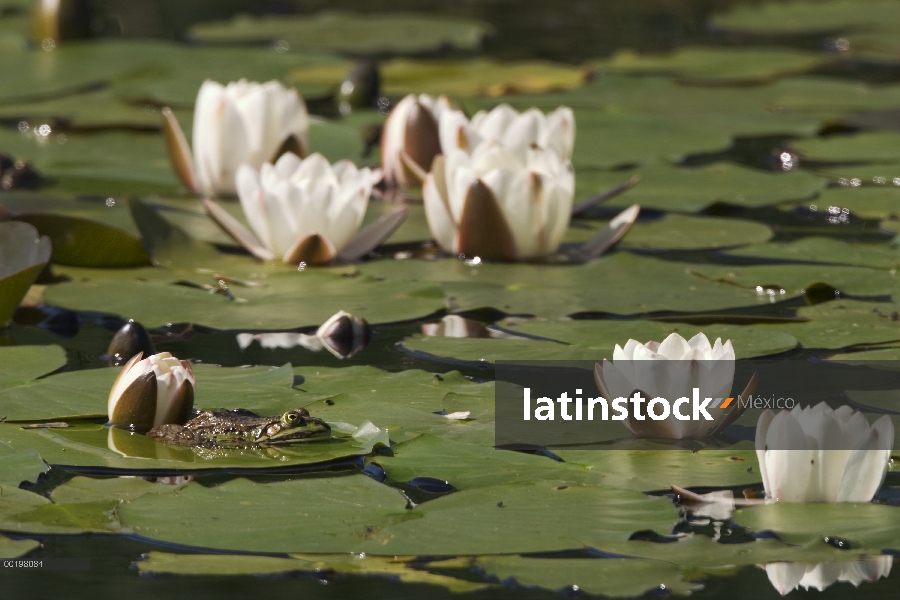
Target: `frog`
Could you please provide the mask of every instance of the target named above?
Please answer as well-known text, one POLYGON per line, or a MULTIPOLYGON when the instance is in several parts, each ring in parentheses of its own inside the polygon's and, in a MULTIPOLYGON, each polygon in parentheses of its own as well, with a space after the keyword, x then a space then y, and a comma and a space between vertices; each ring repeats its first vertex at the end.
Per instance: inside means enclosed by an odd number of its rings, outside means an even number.
POLYGON ((325 421, 311 416, 305 408, 290 410, 281 415, 264 417, 245 409, 221 409, 198 412, 184 424, 164 424, 153 428, 146 435, 155 441, 172 445, 202 448, 254 448, 327 439, 331 439, 331 428, 325 421))

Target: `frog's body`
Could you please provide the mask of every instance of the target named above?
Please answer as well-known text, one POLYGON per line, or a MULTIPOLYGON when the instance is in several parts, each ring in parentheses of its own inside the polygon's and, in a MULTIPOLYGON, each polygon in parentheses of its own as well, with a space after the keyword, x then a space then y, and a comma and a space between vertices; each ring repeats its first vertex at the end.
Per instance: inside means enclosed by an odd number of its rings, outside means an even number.
POLYGON ((331 427, 320 419, 311 417, 306 409, 299 408, 278 416, 264 417, 245 409, 222 409, 201 412, 192 419, 183 425, 167 424, 151 429, 146 435, 156 441, 173 445, 209 448, 245 448, 266 446, 327 438, 331 438, 331 427))

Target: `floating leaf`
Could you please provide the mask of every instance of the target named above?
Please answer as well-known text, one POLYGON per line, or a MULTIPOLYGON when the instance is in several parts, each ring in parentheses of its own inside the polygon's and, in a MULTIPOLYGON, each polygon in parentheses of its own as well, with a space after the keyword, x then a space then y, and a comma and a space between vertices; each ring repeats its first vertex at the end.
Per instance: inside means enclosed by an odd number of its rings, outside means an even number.
POLYGON ((218 22, 196 25, 190 31, 192 36, 204 42, 243 42, 280 41, 285 49, 321 50, 365 54, 394 53, 414 53, 439 49, 449 46, 461 49, 475 49, 492 29, 489 25, 473 20, 409 13, 375 14, 359 14, 341 11, 323 11, 311 16, 273 16, 257 18, 240 16, 229 22, 218 22))
POLYGON ((682 47, 669 54, 661 55, 640 55, 631 51, 620 51, 611 58, 593 62, 594 67, 610 73, 657 73, 672 74, 683 80, 706 83, 737 83, 758 82, 785 75, 795 74, 810 70, 822 64, 826 60, 822 54, 794 50, 761 48, 724 48, 682 47))

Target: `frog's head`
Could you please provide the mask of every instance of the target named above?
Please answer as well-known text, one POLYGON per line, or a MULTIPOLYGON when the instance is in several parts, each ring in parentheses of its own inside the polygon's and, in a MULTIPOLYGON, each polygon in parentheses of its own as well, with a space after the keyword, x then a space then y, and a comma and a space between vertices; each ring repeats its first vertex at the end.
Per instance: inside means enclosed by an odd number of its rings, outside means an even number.
POLYGON ((285 413, 280 417, 273 418, 260 432, 256 443, 275 444, 326 438, 331 437, 331 427, 323 420, 310 416, 308 411, 302 407, 285 413))

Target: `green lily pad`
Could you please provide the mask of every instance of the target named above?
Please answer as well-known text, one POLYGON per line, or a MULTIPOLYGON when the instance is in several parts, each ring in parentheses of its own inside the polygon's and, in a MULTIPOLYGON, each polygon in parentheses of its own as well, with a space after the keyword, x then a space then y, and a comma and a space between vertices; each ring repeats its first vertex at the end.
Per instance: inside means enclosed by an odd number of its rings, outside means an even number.
POLYGON ((672 74, 680 79, 695 82, 736 83, 759 82, 785 75, 801 73, 821 65, 827 59, 822 54, 792 50, 768 48, 722 48, 682 47, 667 55, 640 55, 631 51, 621 51, 610 58, 592 62, 594 66, 604 72, 637 74, 650 73, 672 74))
POLYGON ((34 450, 28 450, 23 452, 0 456, 0 484, 17 486, 24 482, 36 482, 37 478, 48 470, 48 467, 40 457, 34 450))
POLYGON ((381 68, 384 93, 398 96, 412 93, 445 94, 458 97, 485 96, 494 97, 514 94, 535 93, 572 89, 582 86, 585 82, 587 72, 582 68, 547 61, 503 62, 487 59, 478 59, 463 61, 445 61, 441 62, 398 59, 384 64, 381 68))
POLYGON ((836 538, 849 542, 851 548, 863 549, 875 554, 888 549, 896 550, 900 544, 900 514, 895 506, 867 504, 796 504, 775 503, 762 506, 749 507, 737 510, 733 517, 736 522, 755 531, 770 530, 777 532, 784 542, 802 544, 827 537, 836 538))
POLYGON ((150 261, 141 244, 141 240, 127 232, 103 223, 78 217, 52 214, 30 213, 17 216, 17 220, 25 222, 35 227, 41 235, 45 235, 50 238, 53 250, 50 262, 55 264, 94 268, 112 268, 135 267, 149 265, 150 261))
POLYGON ((636 559, 609 558, 597 559, 553 559, 527 558, 519 556, 493 556, 474 559, 474 565, 487 574, 507 583, 511 582, 526 587, 536 587, 556 591, 575 588, 584 593, 609 597, 633 597, 664 590, 667 595, 686 596, 703 588, 686 570, 666 562, 636 559))
POLYGON ((301 273, 282 271, 258 281, 259 287, 231 287, 235 300, 197 288, 150 281, 123 280, 124 273, 117 279, 102 279, 107 273, 99 273, 94 281, 78 281, 51 286, 45 292, 45 300, 49 303, 71 309, 106 312, 137 320, 149 328, 170 323, 195 323, 221 329, 280 330, 321 324, 338 310, 344 310, 373 323, 408 320, 433 313, 445 307, 445 300, 440 288, 433 284, 404 281, 381 281, 367 277, 348 277, 310 270, 301 273))
POLYGON ((110 132, 89 134, 71 132, 63 134, 52 131, 46 136, 36 135, 33 128, 23 133, 16 130, 0 129, 0 148, 19 159, 30 161, 41 172, 55 181, 55 188, 71 193, 110 196, 122 193, 132 194, 173 192, 178 189, 178 183, 169 161, 162 136, 157 133, 134 133, 110 132))
POLYGON ((392 440, 398 442, 426 433, 440 438, 485 445, 493 445, 494 427, 493 383, 474 384, 457 372, 436 375, 418 370, 409 370, 397 373, 384 373, 372 367, 356 366, 340 369, 332 369, 316 367, 296 368, 305 380, 296 387, 306 393, 303 404, 314 414, 330 422, 358 423, 364 420, 371 420, 380 427, 387 430, 392 440), (441 411, 451 412, 470 411, 469 422, 450 421, 441 415, 441 411))
POLYGON ((385 470, 391 480, 402 482, 418 477, 431 477, 447 481, 457 489, 483 488, 495 485, 528 481, 537 482, 543 480, 563 480, 573 483, 602 483, 602 476, 582 466, 555 461, 545 457, 478 445, 449 441, 427 434, 391 447, 394 455, 375 459, 385 470))
MULTIPOLYGON (((671 211, 694 212, 700 211, 717 202, 749 207, 758 207, 798 200, 813 199, 825 187, 827 180, 802 171, 794 171, 786 173, 770 173, 726 163, 718 163, 707 167, 687 168, 661 164, 648 165, 636 171, 641 177, 640 183, 628 192, 610 200, 608 204, 623 207, 637 202, 643 207, 671 211)), ((610 187, 613 180, 620 180, 624 177, 620 173, 608 174, 582 170, 576 172, 576 180, 580 186, 602 177, 602 183, 595 184, 593 188, 610 187)), ((635 230, 626 239, 630 240, 635 230)))
POLYGON ((575 114, 577 132, 572 162, 577 172, 581 168, 610 168, 633 165, 658 160, 678 161, 690 154, 722 151, 730 147, 731 139, 729 135, 711 129, 682 123, 658 116, 645 114, 608 113, 590 112, 576 109, 575 114))
POLYGON ((304 479, 262 484, 239 478, 208 489, 192 482, 175 494, 148 494, 122 504, 116 509, 121 522, 139 535, 166 542, 226 550, 273 552, 348 552, 361 545, 392 521, 404 514, 406 501, 399 491, 380 484, 362 474, 342 477, 304 479), (221 527, 221 522, 231 522, 230 527, 221 527))
POLYGON ((662 219, 646 223, 635 224, 622 242, 623 249, 631 248, 654 249, 682 249, 715 248, 744 245, 768 240, 772 235, 772 231, 767 225, 736 219, 702 218, 680 215, 668 215, 662 219))
POLYGON ((676 509, 667 498, 649 498, 640 493, 598 486, 572 485, 554 480, 542 480, 541 482, 508 484, 459 491, 418 505, 406 514, 406 519, 397 519, 354 546, 371 554, 457 555, 463 554, 529 552, 561 550, 601 544, 605 541, 626 541, 634 531, 649 529, 667 533, 676 521, 676 509), (573 514, 586 515, 585 519, 572 519, 573 514))
POLYGON ((835 0, 826 2, 813 2, 809 1, 786 3, 773 2, 761 6, 738 6, 725 13, 713 17, 712 24, 719 28, 736 31, 765 34, 788 34, 841 31, 853 28, 874 29, 893 29, 900 18, 900 7, 889 0, 835 0))
POLYGON ((403 273, 404 277, 439 282, 449 299, 451 310, 461 311, 492 307, 511 314, 529 314, 557 320, 569 314, 584 312, 600 312, 627 315, 665 310, 699 312, 759 304, 755 289, 717 282, 710 278, 696 276, 694 266, 619 252, 579 266, 565 266, 485 263, 473 267, 458 259, 446 259, 435 261, 383 261, 371 262, 360 266, 361 272, 381 277, 390 277, 392 273, 403 273))
POLYGON ((900 133, 886 132, 867 132, 846 136, 834 136, 797 141, 792 143, 792 148, 800 154, 802 159, 818 161, 843 162, 876 162, 893 163, 900 162, 900 133))
POLYGON ((739 256, 747 256, 785 260, 805 261, 849 265, 879 269, 894 269, 900 266, 900 252, 895 248, 884 245, 864 244, 856 244, 825 237, 810 237, 791 242, 771 242, 763 244, 756 244, 726 251, 725 254, 739 256))
POLYGON ((57 504, 40 495, 11 486, 2 486, 0 491, 0 526, 4 531, 40 534, 74 534, 91 532, 104 533, 117 533, 121 528, 115 512, 119 501, 114 498, 107 498, 100 502, 90 502, 67 504, 57 504))
POLYGON ((447 46, 463 49, 474 49, 480 46, 483 37, 492 31, 490 25, 477 21, 410 13, 374 14, 359 14, 341 11, 323 11, 311 16, 274 16, 257 18, 240 16, 229 22, 218 22, 195 25, 189 34, 203 42, 221 43, 226 42, 281 42, 280 48, 298 50, 334 51, 361 54, 398 53, 414 53, 440 49, 447 46))
MULTIPOLYGON (((694 451, 686 449, 670 447, 670 449, 644 450, 553 450, 556 454, 568 463, 584 466, 603 477, 604 485, 639 491, 669 490, 672 484, 685 488, 695 487, 731 487, 744 485, 751 486, 761 482, 755 450, 736 449, 720 450, 707 448, 694 451)), ((623 426, 623 432, 628 433, 623 426)))
POLYGON ((410 563, 411 558, 350 555, 346 554, 328 555, 310 555, 296 554, 289 558, 280 558, 264 556, 230 555, 172 554, 154 551, 146 554, 141 560, 134 563, 140 573, 148 575, 273 575, 303 572, 308 573, 338 573, 352 575, 369 575, 387 577, 406 583, 428 584, 442 587, 452 592, 461 593, 471 592, 493 587, 493 584, 470 581, 427 571, 419 563, 414 568, 410 563))
POLYGON ((0 534, 0 558, 5 559, 17 558, 27 554, 41 545, 39 541, 28 539, 14 540, 0 534))
MULTIPOLYGON (((854 217, 888 219, 900 216, 900 191, 892 182, 891 171, 878 170, 876 177, 885 177, 885 186, 867 186, 863 187, 845 186, 825 189, 818 197, 811 201, 805 202, 803 206, 815 206, 818 211, 827 211, 831 207, 849 210, 851 222, 854 217)), ((854 168, 847 171, 848 176, 855 177, 861 174, 854 168)), ((895 176, 900 177, 900 169, 898 169, 895 176)), ((870 182, 872 178, 867 176, 865 182, 870 182)))
POLYGON ((66 365, 66 353, 60 346, 22 346, 20 347, 0 347, 0 393, 5 393, 14 388, 28 384, 39 376, 46 375, 66 365))

